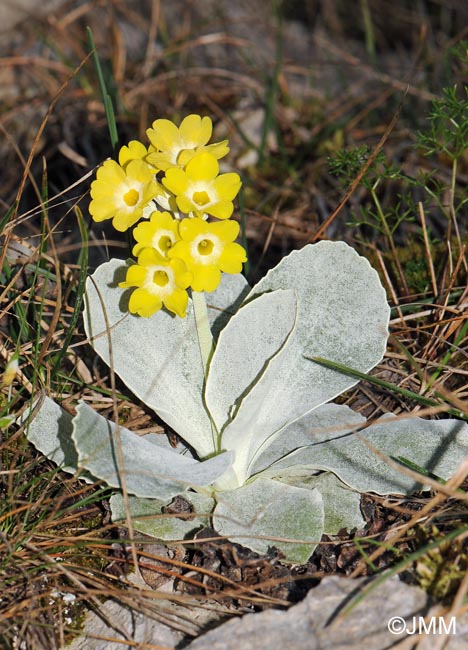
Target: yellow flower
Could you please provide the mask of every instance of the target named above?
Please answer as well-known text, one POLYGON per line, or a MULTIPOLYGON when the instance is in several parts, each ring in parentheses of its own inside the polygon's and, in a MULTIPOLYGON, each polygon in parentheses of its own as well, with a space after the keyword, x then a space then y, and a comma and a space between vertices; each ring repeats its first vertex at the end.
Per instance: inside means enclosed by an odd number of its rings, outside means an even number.
POLYGON ((168 251, 179 238, 178 233, 178 220, 173 218, 168 212, 160 212, 156 211, 152 213, 149 221, 139 223, 133 232, 133 236, 137 242, 133 249, 133 255, 138 256, 144 248, 154 248, 162 257, 167 258, 168 251))
POLYGON ((173 213, 178 219, 179 217, 178 208, 175 196, 170 192, 163 186, 159 184, 160 191, 158 195, 155 199, 157 206, 161 208, 165 211, 169 211, 173 213))
MULTIPOLYGON (((125 168, 128 162, 132 160, 142 160, 146 162, 146 158, 149 152, 154 151, 154 148, 147 149, 144 144, 136 140, 131 140, 128 144, 123 146, 119 151, 118 160, 121 167, 125 168)), ((160 170, 147 163, 152 173, 155 174, 160 170)))
POLYGON ((132 140, 126 145, 121 148, 118 155, 118 160, 119 164, 123 167, 131 160, 144 159, 148 152, 147 148, 141 142, 136 140, 132 140))
POLYGON ((197 154, 191 159, 184 170, 174 167, 167 170, 162 182, 176 197, 177 204, 181 212, 188 213, 192 212, 199 217, 208 214, 220 219, 227 219, 232 215, 234 207, 232 202, 241 187, 241 183, 239 175, 235 173, 227 173, 218 176, 219 170, 219 163, 213 155, 207 152, 197 154))
POLYGON ((184 167, 195 154, 204 151, 208 151, 217 159, 221 158, 229 152, 227 140, 209 145, 207 144, 212 134, 212 122, 210 118, 193 114, 186 117, 178 127, 169 120, 161 119, 154 121, 151 128, 147 130, 147 135, 156 152, 150 153, 147 159, 149 163, 164 171, 171 167, 176 166, 184 167))
POLYGON ((184 261, 188 269, 193 275, 191 286, 196 291, 205 291, 209 292, 215 290, 221 279, 221 271, 232 274, 241 272, 243 262, 247 261, 246 253, 242 246, 234 242, 239 232, 239 224, 231 220, 209 223, 200 218, 184 218, 179 225, 179 232, 180 240, 171 247, 168 252, 168 257, 172 259, 179 258, 184 261))
POLYGON ((159 255, 154 249, 145 248, 138 257, 138 263, 133 265, 128 268, 125 282, 121 282, 119 286, 123 288, 136 287, 129 298, 129 312, 145 317, 149 317, 164 307, 182 318, 186 316, 188 300, 187 288, 190 284, 192 276, 188 271, 183 261, 179 259, 168 260, 159 255))
POLYGON ((92 200, 89 206, 89 211, 95 221, 99 222, 109 219, 113 219, 113 225, 116 230, 123 232, 133 225, 141 218, 144 210, 160 192, 159 185, 154 179, 152 171, 143 160, 130 160, 124 169, 116 162, 112 160, 106 160, 97 172, 96 178, 91 185, 91 194, 92 200))

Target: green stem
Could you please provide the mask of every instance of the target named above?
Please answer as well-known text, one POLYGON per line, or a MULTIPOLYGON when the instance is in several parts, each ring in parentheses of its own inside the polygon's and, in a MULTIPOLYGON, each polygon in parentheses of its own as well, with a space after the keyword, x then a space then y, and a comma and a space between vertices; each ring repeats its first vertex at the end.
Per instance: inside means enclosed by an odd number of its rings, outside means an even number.
POLYGON ((395 264, 397 267, 405 294, 408 296, 410 292, 406 280, 403 270, 400 263, 398 255, 390 228, 376 192, 377 183, 370 190, 371 195, 377 210, 377 212, 381 221, 384 232, 389 244, 394 260, 395 264))
MULTIPOLYGON (((204 292, 200 292, 192 291, 192 300, 200 352, 205 380, 205 385, 207 380, 209 362, 213 351, 213 340, 210 326, 208 316, 207 306, 204 292)), ((209 413, 211 424, 214 449, 215 453, 219 453, 219 449, 220 441, 218 431, 209 413)))
POLYGON ((208 364, 211 356, 213 345, 212 335, 209 323, 206 301, 204 292, 200 292, 192 291, 192 299, 196 326, 205 379, 207 378, 208 364))
POLYGON ((452 215, 455 215, 455 199, 456 185, 457 175, 458 159, 454 158, 452 162, 451 184, 450 191, 450 203, 451 211, 452 215))
POLYGON ((448 364, 452 356, 459 348, 460 343, 464 340, 468 329, 468 320, 463 325, 453 343, 453 344, 443 358, 438 369, 431 375, 431 380, 430 385, 432 385, 438 378, 443 371, 443 367, 448 364))
POLYGON ((365 37, 366 49, 369 56, 375 64, 375 57, 376 53, 375 48, 375 36, 373 27, 372 18, 368 2, 368 0, 360 0, 360 7, 364 25, 365 37))

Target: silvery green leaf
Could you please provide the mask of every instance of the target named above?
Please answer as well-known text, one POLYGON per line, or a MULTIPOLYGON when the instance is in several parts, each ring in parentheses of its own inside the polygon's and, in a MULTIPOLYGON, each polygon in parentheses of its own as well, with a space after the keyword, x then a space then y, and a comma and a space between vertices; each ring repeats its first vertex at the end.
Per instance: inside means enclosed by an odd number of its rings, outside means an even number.
POLYGON ((144 439, 149 442, 153 444, 175 453, 181 454, 190 458, 194 458, 192 451, 185 445, 182 442, 178 441, 175 447, 170 443, 168 436, 162 433, 149 433, 144 435, 144 439))
MULTIPOLYGON (((365 422, 365 418, 346 406, 333 403, 328 403, 317 408, 301 419, 286 427, 276 436, 271 444, 266 444, 259 451, 257 456, 249 469, 249 476, 262 472, 262 476, 276 477, 283 466, 280 461, 295 450, 344 435, 362 426, 365 422)), ((291 465, 286 457, 287 466, 291 465)))
MULTIPOLYGON (((193 507, 193 513, 188 513, 186 516, 162 513, 162 508, 171 502, 167 500, 146 499, 130 496, 128 498, 128 513, 131 517, 133 528, 139 532, 161 540, 168 541, 180 540, 193 535, 198 529, 209 525, 211 516, 215 503, 213 499, 207 496, 192 492, 184 492, 183 497, 193 507)), ((116 493, 109 499, 113 522, 126 525, 126 511, 125 504, 122 494, 116 493)))
POLYGON ((385 457, 402 465, 407 461, 436 477, 446 480, 452 475, 468 452, 468 424, 454 419, 440 420, 427 420, 416 417, 402 419, 389 415, 382 418, 359 433, 341 436, 304 447, 293 452, 271 467, 268 472, 274 471, 278 473, 286 467, 308 467, 312 469, 328 470, 334 473, 345 483, 359 492, 374 492, 380 494, 410 494, 422 488, 425 482, 420 483, 385 461, 385 457), (371 443, 369 448, 365 442, 371 443))
POLYGON ((213 525, 217 532, 228 537, 231 541, 247 547, 261 554, 266 553, 273 546, 279 549, 285 556, 287 561, 297 563, 305 563, 320 540, 323 532, 324 518, 322 497, 318 491, 294 487, 269 479, 259 479, 235 490, 217 493, 218 502, 213 517, 213 525))
POLYGON ((129 388, 146 404, 151 408, 190 445, 194 448, 201 458, 211 455, 215 449, 210 420, 202 400, 204 376, 191 300, 188 307, 186 318, 180 318, 161 310, 148 319, 129 314, 127 309, 129 292, 119 288, 118 283, 125 279, 127 265, 124 261, 115 259, 100 266, 87 282, 84 321, 87 335, 96 351, 108 365, 112 364, 115 371, 129 388))
POLYGON ((313 362, 306 357, 319 356, 367 373, 383 358, 388 334, 389 309, 384 291, 377 274, 367 261, 346 244, 323 241, 294 252, 287 256, 258 283, 247 297, 246 302, 265 292, 294 287, 297 298, 298 308, 297 324, 288 344, 271 362, 268 368, 241 404, 235 420, 226 431, 233 438, 247 426, 263 445, 266 440, 273 442, 274 434, 354 385, 357 380, 313 362))
POLYGON ((222 475, 231 465, 231 454, 227 453, 218 455, 203 462, 184 456, 150 442, 121 426, 118 431, 116 425, 97 413, 82 401, 77 408, 77 414, 73 420, 74 429, 72 435, 78 455, 79 466, 83 467, 110 486, 117 488, 122 488, 121 476, 125 476, 125 483, 128 493, 141 497, 169 499, 191 487, 202 487, 210 484, 222 475), (125 466, 120 466, 120 452, 125 466))
POLYGON ((223 329, 230 319, 237 311, 243 300, 250 290, 250 288, 244 276, 240 274, 227 274, 223 273, 220 284, 215 291, 205 294, 208 311, 208 316, 214 338, 217 339, 219 332, 223 329))
MULTIPOLYGON (((260 373, 264 372, 270 360, 282 347, 293 329, 296 317, 296 300, 293 290, 266 293, 246 305, 233 316, 220 335, 210 365, 205 394, 206 403, 212 415, 217 429, 221 432, 230 416, 234 417, 239 404, 260 373)), ((235 441, 235 449, 248 448, 250 441, 241 434, 235 441)), ((223 448, 229 449, 234 448, 229 440, 223 437, 223 448)))
POLYGON ((324 526, 324 533, 330 535, 336 535, 344 528, 350 530, 354 528, 361 528, 366 524, 361 512, 360 505, 361 495, 357 492, 350 489, 333 474, 329 472, 323 472, 317 475, 301 476, 287 475, 278 479, 288 484, 305 489, 315 489, 320 492, 323 500, 325 517, 324 526))
MULTIPOLYGON (((74 474, 78 472, 78 456, 71 436, 73 429, 72 416, 68 413, 49 397, 43 396, 45 398, 36 400, 30 411, 26 411, 20 421, 23 425, 29 417, 31 418, 26 428, 27 439, 43 454, 59 466, 63 470, 69 473, 74 474)), ((89 483, 95 482, 96 479, 85 472, 81 471, 79 477, 89 483)))

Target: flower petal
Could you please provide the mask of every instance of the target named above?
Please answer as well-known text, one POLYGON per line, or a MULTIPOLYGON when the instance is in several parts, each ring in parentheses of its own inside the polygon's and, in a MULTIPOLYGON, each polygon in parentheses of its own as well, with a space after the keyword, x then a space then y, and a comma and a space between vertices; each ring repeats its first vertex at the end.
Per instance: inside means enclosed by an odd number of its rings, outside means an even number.
POLYGON ((141 287, 145 281, 147 273, 145 267, 134 264, 128 268, 125 281, 118 284, 121 288, 131 287, 141 287))
POLYGON ((130 161, 136 159, 143 159, 148 153, 146 148, 141 142, 136 140, 132 140, 126 145, 121 148, 119 152, 118 158, 119 164, 123 167, 130 161))
POLYGON ((175 141, 179 141, 179 130, 172 122, 166 119, 158 119, 153 122, 152 127, 146 131, 147 136, 151 143, 156 149, 164 151, 172 148, 175 141))
POLYGON ((233 242, 237 237, 239 233, 240 227, 239 223, 233 220, 226 220, 228 221, 216 222, 210 224, 210 230, 214 233, 221 239, 225 242, 233 242))
POLYGON ((191 159, 187 165, 186 169, 186 173, 189 179, 193 181, 202 181, 213 180, 219 172, 219 164, 216 158, 207 152, 199 153, 191 159))
POLYGON ((217 159, 219 159, 223 157, 229 153, 230 149, 228 145, 228 139, 220 142, 205 146, 205 150, 212 155, 217 159))
POLYGON ((210 118, 206 116, 202 118, 198 115, 192 114, 185 118, 180 125, 179 132, 182 140, 187 144, 187 148, 200 145, 205 145, 211 137, 212 131, 212 122, 210 118))
POLYGON ((167 170, 165 176, 162 180, 165 187, 175 195, 179 195, 183 194, 187 191, 188 185, 188 179, 186 174, 183 170, 174 167, 167 170))
POLYGON ((206 207, 206 212, 211 215, 221 220, 228 219, 232 216, 234 210, 234 206, 232 202, 228 201, 221 201, 207 208, 206 207))
POLYGON ((242 266, 247 260, 245 249, 240 245, 236 243, 231 243, 226 245, 219 260, 219 264, 222 271, 227 273, 236 274, 242 272, 242 266))
POLYGON ((134 314, 137 314, 143 317, 149 317, 161 309, 162 305, 162 301, 160 297, 150 292, 143 288, 137 288, 131 294, 129 302, 129 311, 134 314))
POLYGON ((235 198, 239 191, 241 186, 241 181, 240 176, 236 173, 227 173, 221 175, 215 179, 214 183, 217 193, 221 196, 226 200, 231 200, 235 198))
POLYGON ((164 304, 167 309, 183 319, 186 315, 186 313, 188 302, 188 296, 187 292, 181 289, 176 289, 173 293, 164 299, 164 304))
POLYGON ((204 266, 198 265, 194 271, 194 278, 192 282, 192 288, 196 291, 203 291, 210 292, 215 290, 218 286, 221 280, 221 270, 215 265, 204 266))

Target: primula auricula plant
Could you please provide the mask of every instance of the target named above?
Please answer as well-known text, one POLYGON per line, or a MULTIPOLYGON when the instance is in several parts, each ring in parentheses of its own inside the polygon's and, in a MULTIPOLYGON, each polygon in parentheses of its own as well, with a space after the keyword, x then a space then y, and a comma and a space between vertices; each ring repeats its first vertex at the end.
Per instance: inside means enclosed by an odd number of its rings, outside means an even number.
POLYGON ((96 221, 111 219, 117 231, 133 228, 133 261, 113 259, 99 267, 88 280, 84 321, 89 341, 133 393, 158 414, 184 441, 174 449, 161 434, 138 435, 98 414, 81 400, 73 417, 48 397, 39 402, 28 425, 28 439, 67 472, 77 472, 87 482, 101 481, 117 490, 111 499, 113 521, 125 523, 130 516, 134 529, 163 540, 183 539, 209 523, 219 533, 262 554, 274 545, 288 562, 306 562, 323 534, 363 525, 359 505, 361 492, 405 494, 429 487, 406 467, 413 465, 443 480, 451 476, 468 451, 468 428, 464 421, 385 417, 371 423, 346 406, 331 401, 356 383, 355 378, 310 360, 319 356, 365 374, 383 359, 388 333, 389 307, 376 271, 347 244, 324 241, 289 254, 252 289, 240 273, 246 252, 235 240, 240 228, 231 218, 241 181, 236 173, 219 174, 219 160, 228 153, 227 141, 209 144, 212 128, 211 119, 190 114, 178 127, 166 120, 156 120, 148 131, 149 147, 135 140, 120 150, 119 161, 104 161, 91 188, 90 212, 96 221), (164 507, 179 495, 191 504, 188 518, 161 516, 164 507))

